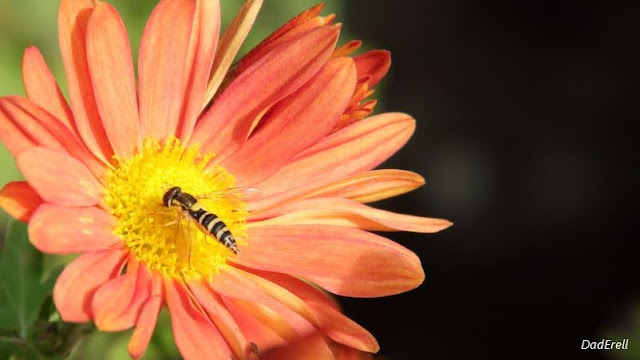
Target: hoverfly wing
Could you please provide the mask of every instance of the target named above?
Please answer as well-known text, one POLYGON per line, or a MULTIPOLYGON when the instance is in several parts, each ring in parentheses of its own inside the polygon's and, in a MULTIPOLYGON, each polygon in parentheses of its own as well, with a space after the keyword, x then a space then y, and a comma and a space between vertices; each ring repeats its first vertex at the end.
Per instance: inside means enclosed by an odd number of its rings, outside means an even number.
POLYGON ((193 239, 191 232, 191 224, 189 219, 185 213, 181 210, 176 210, 177 218, 174 227, 173 235, 174 237, 174 243, 177 256, 177 264, 186 264, 189 269, 191 268, 191 248, 193 239))
POLYGON ((196 198, 201 199, 213 200, 220 199, 239 198, 245 201, 255 199, 260 196, 261 192, 258 188, 246 186, 241 187, 231 187, 219 190, 201 194, 195 196, 196 198))

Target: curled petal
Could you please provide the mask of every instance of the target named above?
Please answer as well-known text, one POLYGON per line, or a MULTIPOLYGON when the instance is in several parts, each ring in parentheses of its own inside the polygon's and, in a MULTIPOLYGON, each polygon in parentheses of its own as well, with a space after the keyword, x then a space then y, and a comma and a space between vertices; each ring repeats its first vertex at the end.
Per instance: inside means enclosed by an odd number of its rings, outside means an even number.
POLYGON ((297 156, 277 173, 264 181, 254 185, 262 191, 266 196, 259 200, 252 202, 249 206, 251 210, 256 211, 299 196, 332 183, 347 176, 374 168, 393 154, 405 144, 415 129, 415 121, 408 115, 396 113, 388 113, 369 118, 355 123, 325 138, 315 145, 307 149, 297 156))
POLYGON ((88 63, 97 107, 103 122, 104 129, 116 155, 123 157, 129 157, 140 144, 140 127, 138 113, 135 78, 133 70, 133 63, 129 40, 126 29, 116 10, 108 3, 98 2, 92 14, 88 24, 86 46, 88 63))
POLYGON ((191 141, 202 145, 202 152, 214 152, 223 157, 235 151, 247 139, 255 119, 274 104, 300 87, 326 62, 337 40, 338 30, 332 27, 325 26, 300 35, 275 47, 269 54, 255 63, 234 80, 216 100, 213 105, 198 122, 191 141))
POLYGON ((372 202, 400 195, 413 190, 425 184, 424 178, 418 174, 409 171, 390 169, 385 169, 381 170, 374 170, 352 175, 306 194, 304 198, 323 197, 341 197, 364 203, 372 202))
POLYGON ((36 211, 29 225, 29 237, 34 246, 43 252, 57 254, 67 254, 81 252, 87 252, 106 249, 110 247, 118 245, 121 241, 111 230, 115 222, 114 218, 103 210, 96 207, 72 207, 49 204, 43 204, 36 211))
POLYGON ((136 323, 139 314, 143 306, 150 295, 151 291, 151 281, 147 269, 138 265, 134 259, 128 262, 126 274, 111 280, 99 288, 93 297, 92 306, 94 317, 94 321, 98 329, 102 331, 121 331, 133 327, 136 323))
MULTIPOLYGON (((162 279, 158 276, 154 276, 151 280, 152 288, 150 297, 142 308, 134 331, 128 345, 128 352, 133 359, 138 359, 143 356, 151 338, 161 308, 164 301, 164 293, 162 283, 162 279)), ((143 264, 139 266, 144 266, 143 264)))
POLYGON ((53 293, 54 302, 63 320, 69 322, 85 322, 90 320, 93 316, 91 308, 91 301, 96 290, 110 279, 115 277, 119 274, 121 267, 127 253, 120 250, 104 250, 94 252, 86 253, 78 257, 66 267, 57 280, 53 293))
POLYGON ((430 218, 400 214, 373 208, 351 200, 340 198, 318 198, 316 199, 308 199, 282 205, 267 212, 264 216, 272 215, 276 217, 251 224, 255 226, 309 224, 346 226, 373 231, 394 231, 398 230, 425 233, 431 233, 440 231, 452 225, 452 223, 444 219, 430 218))
POLYGON ((73 121, 73 115, 54 77, 41 54, 36 47, 32 46, 25 50, 22 62, 22 66, 23 82, 27 96, 30 100, 50 113, 64 124, 72 133, 76 133, 75 125, 73 121))
POLYGON ((28 182, 45 201, 64 206, 94 206, 98 203, 102 189, 101 185, 86 167, 77 160, 61 152, 38 147, 32 147, 21 152, 17 158, 18 167, 28 182))
POLYGON ((370 352, 377 352, 379 349, 379 345, 373 336, 365 329, 342 314, 340 312, 335 301, 315 287, 290 275, 262 271, 250 270, 257 275, 281 286, 297 296, 309 305, 318 321, 317 327, 335 341, 341 343, 350 347, 370 352))
POLYGON ((233 354, 230 348, 212 322, 199 306, 191 299, 188 291, 183 284, 172 280, 165 280, 166 298, 171 318, 175 341, 181 355, 187 360, 196 360, 209 358, 214 359, 233 359, 233 354))
POLYGON ((240 265, 254 269, 285 273, 311 280, 331 292, 339 295, 355 297, 373 297, 393 295, 410 290, 420 285, 425 278, 418 256, 400 245, 380 236, 356 229, 335 226, 295 225, 293 226, 269 226, 249 229, 250 244, 243 251, 241 256, 234 260, 240 265))
POLYGON ((389 51, 383 50, 373 50, 354 57, 358 74, 358 78, 359 82, 364 79, 370 76, 370 80, 367 80, 369 87, 373 87, 375 85, 385 76, 389 69, 391 64, 391 56, 389 51))
POLYGON ((24 222, 28 222, 34 212, 43 202, 42 198, 37 193, 27 182, 21 181, 11 182, 4 186, 0 192, 0 207, 13 217, 24 222))
POLYGON ((88 63, 86 48, 86 35, 88 22, 94 9, 94 0, 62 0, 59 8, 58 25, 59 29, 58 33, 61 52, 65 69, 71 106, 76 127, 84 142, 96 157, 107 163, 112 156, 113 152, 100 118, 94 95, 88 63))
POLYGON ((291 159, 294 155, 320 140, 332 129, 349 102, 355 86, 355 68, 351 59, 342 57, 330 60, 305 85, 273 107, 268 116, 261 121, 260 126, 226 165, 227 169, 233 173, 240 183, 253 184, 273 174, 291 159))
POLYGON ((262 5, 263 0, 247 0, 240 9, 227 29, 221 38, 215 57, 207 89, 204 103, 205 107, 212 99, 222 82, 241 46, 249 32, 253 24, 262 5))

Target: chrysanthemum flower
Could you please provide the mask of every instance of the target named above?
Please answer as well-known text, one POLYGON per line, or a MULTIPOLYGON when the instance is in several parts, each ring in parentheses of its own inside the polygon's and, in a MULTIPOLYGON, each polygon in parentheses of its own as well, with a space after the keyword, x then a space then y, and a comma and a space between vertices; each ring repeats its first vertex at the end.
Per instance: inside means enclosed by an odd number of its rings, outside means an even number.
POLYGON ((414 130, 415 121, 406 114, 390 113, 368 117, 376 102, 366 100, 391 63, 388 52, 373 51, 352 57, 358 41, 335 48, 340 26, 332 24, 333 16, 321 17, 317 6, 294 18, 231 68, 232 61, 255 18, 262 1, 248 1, 218 42, 220 8, 217 0, 162 0, 151 15, 142 37, 136 81, 127 32, 116 10, 107 3, 88 0, 62 0, 59 13, 59 37, 69 90, 68 104, 38 50, 30 47, 24 54, 23 73, 27 97, 0 98, 0 137, 15 158, 26 181, 10 183, 0 193, 0 205, 14 217, 28 222, 30 239, 38 249, 51 254, 81 253, 60 275, 53 293, 61 318, 70 322, 94 321, 101 331, 116 331, 135 327, 129 346, 131 356, 138 359, 146 349, 161 307, 168 306, 177 347, 186 359, 243 359, 253 356, 254 350, 284 344, 317 329, 335 342, 372 353, 379 349, 374 337, 341 313, 331 299, 319 287, 343 296, 374 297, 400 293, 417 287, 425 277, 418 257, 409 250, 368 230, 434 232, 450 226, 449 221, 390 213, 363 204, 414 190, 425 182, 419 175, 404 170, 371 170, 402 147, 414 130), (239 243, 239 255, 208 236, 191 220, 176 223, 180 214, 161 202, 168 186, 179 186, 189 194, 219 193, 229 188, 248 187, 259 189, 258 197, 225 196, 201 199, 202 206, 222 219, 239 243))

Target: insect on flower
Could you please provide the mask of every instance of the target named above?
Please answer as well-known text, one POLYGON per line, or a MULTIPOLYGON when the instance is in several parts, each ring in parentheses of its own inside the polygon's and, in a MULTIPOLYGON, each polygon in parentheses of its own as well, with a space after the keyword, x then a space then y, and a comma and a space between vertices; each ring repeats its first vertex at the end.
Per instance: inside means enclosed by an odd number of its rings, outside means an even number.
POLYGON ((376 103, 370 96, 391 65, 388 51, 373 50, 354 55, 361 43, 356 39, 336 48, 341 27, 333 23, 335 15, 321 16, 322 4, 302 12, 233 64, 263 2, 247 0, 220 38, 220 0, 160 0, 147 23, 140 42, 137 72, 126 28, 117 10, 106 1, 61 0, 58 19, 60 47, 67 77, 69 103, 63 95, 40 52, 34 47, 26 49, 22 65, 26 96, 0 97, 0 139, 14 156, 25 181, 12 182, 0 190, 0 206, 15 218, 29 223, 29 239, 36 248, 49 254, 79 254, 58 277, 52 296, 62 321, 80 323, 92 321, 100 331, 133 330, 128 347, 131 358, 140 359, 148 346, 161 309, 167 307, 176 345, 184 359, 246 360, 270 349, 290 344, 311 333, 356 350, 374 354, 380 348, 373 335, 340 312, 337 302, 321 289, 340 296, 377 297, 398 294, 420 286, 425 276, 419 256, 375 231, 437 232, 452 225, 445 219, 399 214, 366 204, 412 191, 425 183, 423 177, 411 171, 376 168, 409 141, 417 122, 405 113, 386 113, 370 116, 376 103))
POLYGON ((226 247, 236 254, 240 253, 236 240, 224 221, 217 215, 207 210, 198 200, 203 198, 214 199, 221 197, 232 196, 242 196, 247 197, 258 192, 258 189, 249 187, 239 188, 228 188, 221 191, 195 196, 183 191, 179 186, 173 186, 163 195, 163 203, 166 207, 177 209, 177 220, 171 223, 175 223, 176 235, 177 242, 183 245, 178 247, 187 250, 179 252, 179 257, 178 261, 190 263, 190 245, 192 237, 188 231, 182 231, 190 229, 188 225, 179 223, 181 219, 191 219, 199 230, 205 234, 216 239, 226 247))

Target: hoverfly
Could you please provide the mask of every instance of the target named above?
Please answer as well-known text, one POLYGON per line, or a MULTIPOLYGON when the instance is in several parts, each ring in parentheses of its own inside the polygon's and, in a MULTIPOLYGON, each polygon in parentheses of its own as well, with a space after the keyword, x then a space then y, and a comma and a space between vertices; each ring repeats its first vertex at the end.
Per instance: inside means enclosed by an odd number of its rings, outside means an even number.
POLYGON ((180 186, 172 186, 163 195, 163 205, 169 208, 177 209, 179 213, 177 221, 175 222, 177 233, 176 241, 185 241, 182 245, 185 250, 179 251, 178 258, 179 261, 187 261, 190 265, 192 235, 180 233, 180 231, 189 229, 188 225, 178 223, 183 218, 187 218, 194 223, 199 230, 206 236, 212 237, 236 254, 240 253, 236 240, 226 223, 215 214, 205 209, 198 199, 208 199, 212 200, 217 198, 234 197, 246 197, 257 193, 258 189, 249 187, 229 188, 221 191, 195 196, 183 191, 180 186))

